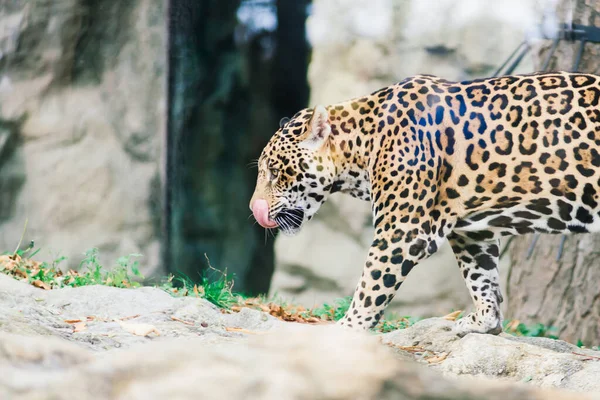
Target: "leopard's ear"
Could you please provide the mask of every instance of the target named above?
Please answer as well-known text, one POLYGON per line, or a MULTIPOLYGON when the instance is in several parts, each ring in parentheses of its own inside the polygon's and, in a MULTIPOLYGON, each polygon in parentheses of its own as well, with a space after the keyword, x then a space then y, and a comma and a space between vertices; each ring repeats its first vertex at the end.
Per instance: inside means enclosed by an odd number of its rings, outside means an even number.
POLYGON ((316 150, 322 146, 328 138, 331 133, 331 126, 328 120, 328 113, 324 106, 319 105, 314 108, 312 116, 308 123, 307 129, 302 138, 301 145, 305 148, 312 150, 316 150))
POLYGON ((290 121, 290 118, 286 117, 283 117, 279 122, 279 127, 282 128, 290 121))

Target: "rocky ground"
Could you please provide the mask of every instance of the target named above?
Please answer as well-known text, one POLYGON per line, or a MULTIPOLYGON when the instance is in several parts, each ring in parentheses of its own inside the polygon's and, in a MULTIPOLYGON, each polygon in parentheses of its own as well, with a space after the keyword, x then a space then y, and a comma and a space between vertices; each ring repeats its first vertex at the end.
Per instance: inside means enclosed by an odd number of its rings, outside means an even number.
POLYGON ((440 318, 424 320, 407 329, 381 335, 350 332, 331 325, 320 326, 282 322, 264 313, 248 309, 228 315, 203 299, 173 297, 157 288, 123 289, 99 286, 44 291, 0 274, 0 399, 13 399, 275 399, 569 399, 600 398, 600 352, 580 349, 565 342, 548 339, 470 334, 460 339, 451 332, 452 322, 440 318))

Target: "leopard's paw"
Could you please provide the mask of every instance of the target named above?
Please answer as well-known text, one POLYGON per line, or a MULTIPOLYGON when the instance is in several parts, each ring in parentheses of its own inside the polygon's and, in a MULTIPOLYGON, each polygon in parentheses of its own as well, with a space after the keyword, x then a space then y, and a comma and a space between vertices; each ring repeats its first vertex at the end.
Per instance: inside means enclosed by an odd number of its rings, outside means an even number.
POLYGON ((502 324, 502 320, 497 318, 481 318, 475 313, 471 313, 466 316, 455 323, 453 331, 459 336, 463 337, 469 333, 477 333, 497 335, 503 331, 502 324))

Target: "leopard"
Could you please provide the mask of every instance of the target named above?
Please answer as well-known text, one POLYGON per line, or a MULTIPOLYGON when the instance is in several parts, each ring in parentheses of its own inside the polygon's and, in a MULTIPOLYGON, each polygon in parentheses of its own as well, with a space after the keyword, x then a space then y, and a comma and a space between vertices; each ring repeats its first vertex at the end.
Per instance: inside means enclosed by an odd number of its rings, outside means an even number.
POLYGON ((355 330, 370 330, 379 323, 385 310, 413 268, 435 253, 448 240, 473 303, 473 310, 452 324, 459 337, 469 333, 498 334, 502 331, 502 295, 498 270, 501 237, 531 234, 574 234, 600 231, 600 77, 592 74, 554 71, 483 78, 458 82, 427 74, 413 76, 364 96, 327 106, 318 105, 300 110, 291 118, 282 118, 278 129, 265 146, 258 160, 258 174, 250 208, 257 222, 264 228, 275 229, 286 235, 295 235, 333 193, 342 192, 371 203, 374 236, 348 310, 338 324, 355 330))

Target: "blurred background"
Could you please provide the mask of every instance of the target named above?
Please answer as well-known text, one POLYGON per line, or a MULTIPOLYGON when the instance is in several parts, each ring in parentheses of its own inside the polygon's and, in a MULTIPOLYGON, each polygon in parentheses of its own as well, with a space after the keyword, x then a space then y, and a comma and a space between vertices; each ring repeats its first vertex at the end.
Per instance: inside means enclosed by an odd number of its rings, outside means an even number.
MULTIPOLYGON (((559 22, 596 24, 600 7, 596 1, 536 0, 481 1, 477 0, 131 0, 0 0, 0 250, 13 250, 27 225, 23 243, 33 239, 47 257, 67 256, 69 267, 77 267, 86 248, 97 247, 107 266, 120 255, 142 253, 143 274, 154 278, 175 272, 197 280, 209 264, 236 276, 234 290, 249 294, 270 293, 309 307, 353 293, 372 235, 369 204, 336 194, 297 237, 271 237, 249 217, 248 203, 255 183, 256 169, 249 166, 278 127, 278 120, 308 106, 326 105, 365 94, 416 74, 428 72, 454 81, 491 76, 524 40, 531 47, 514 72, 525 73, 541 69, 541 58, 557 35, 559 22)), ((418 316, 440 315, 471 304, 448 245, 413 272, 392 305, 396 312, 418 316)), ((506 291, 514 284, 524 285, 529 272, 510 272, 525 250, 518 248, 514 256, 502 258, 506 291)), ((577 45, 562 42, 549 68, 570 68, 577 45)), ((566 261, 535 253, 542 264, 553 263, 562 272, 566 261)), ((540 309, 520 311, 515 304, 512 314, 540 320, 540 309)), ((544 280, 530 278, 532 287, 541 286, 547 294, 555 273, 544 280)), ((598 66, 584 57, 582 67, 590 70, 598 66)), ((557 244, 536 245, 550 254, 557 244)), ((590 42, 585 50, 595 57, 597 49, 590 42)), ((555 318, 556 304, 546 307, 555 318)), ((531 300, 541 302, 545 293, 531 300)), ((519 305, 528 301, 521 295, 519 305)))

